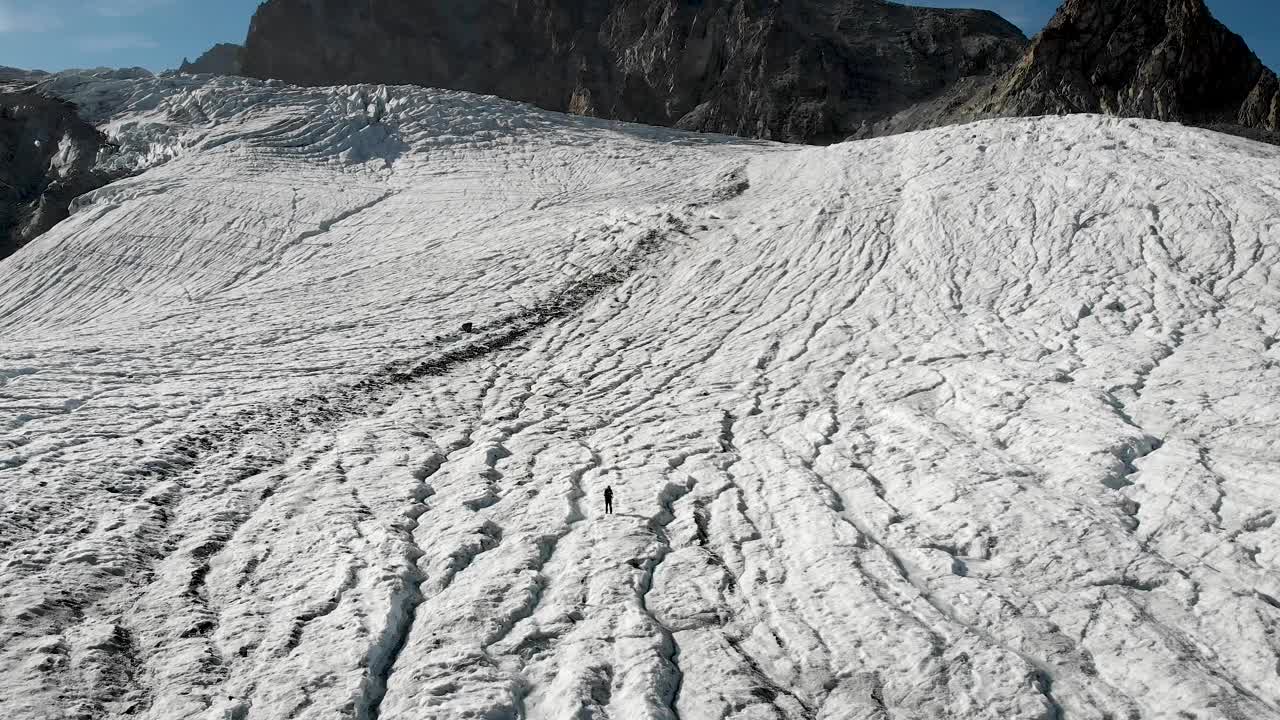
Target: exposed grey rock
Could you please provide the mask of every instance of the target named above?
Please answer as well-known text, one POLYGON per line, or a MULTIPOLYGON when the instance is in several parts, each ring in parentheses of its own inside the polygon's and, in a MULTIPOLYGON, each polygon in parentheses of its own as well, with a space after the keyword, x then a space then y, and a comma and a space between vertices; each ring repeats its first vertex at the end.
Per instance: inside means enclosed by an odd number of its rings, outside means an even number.
POLYGON ((190 62, 185 58, 178 69, 178 73, 195 74, 242 75, 242 56, 244 48, 238 44, 222 43, 215 45, 203 54, 194 62, 190 62))
POLYGON ((1087 112, 1182 122, 1276 143, 1280 129, 1280 85, 1274 72, 1265 67, 1240 37, 1213 18, 1202 0, 1067 0, 1049 24, 1033 41, 1022 60, 1003 77, 966 87, 956 86, 942 96, 862 128, 860 136, 888 134, 989 117, 1064 114, 1087 112))
POLYGON ((702 0, 688 3, 662 0, 391 0, 374 5, 334 0, 268 0, 255 13, 245 46, 244 74, 307 85, 371 82, 433 86, 499 95, 551 109, 601 117, 787 141, 820 142, 843 139, 867 123, 937 96, 964 78, 1002 72, 1019 58, 1027 41, 1016 27, 991 12, 907 7, 878 0, 702 0))
POLYGON ((253 18, 244 57, 246 74, 304 84, 363 82, 410 83, 490 93, 574 113, 786 141, 817 142, 914 130, 989 117, 1094 112, 1185 122, 1272 141, 1280 127, 1280 83, 1239 37, 1213 18, 1202 0, 1068 0, 1028 48, 1014 27, 991 13, 915 8, 873 0, 711 0, 673 3, 660 0, 390 0, 374 6, 331 0, 268 0, 253 18))
POLYGON ((29 70, 4 66, 0 66, 0 81, 36 81, 48 76, 48 72, 41 70, 29 70))
POLYGON ((45 79, 49 77, 49 73, 39 70, 28 70, 4 66, 0 66, 0 93, 7 93, 20 92, 28 89, 45 79))
POLYGON ((1093 112, 1193 123, 1230 123, 1253 128, 1280 129, 1280 87, 1275 74, 1263 65, 1242 39, 1213 18, 1202 0, 1068 0, 1034 42, 1024 58, 998 85, 988 109, 1004 115, 1024 115, 1093 112))
POLYGON ((31 92, 0 93, 0 259, 6 257, 68 216, 70 203, 78 196, 102 186, 116 178, 93 168, 99 152, 110 150, 106 137, 80 117, 72 103, 31 92))

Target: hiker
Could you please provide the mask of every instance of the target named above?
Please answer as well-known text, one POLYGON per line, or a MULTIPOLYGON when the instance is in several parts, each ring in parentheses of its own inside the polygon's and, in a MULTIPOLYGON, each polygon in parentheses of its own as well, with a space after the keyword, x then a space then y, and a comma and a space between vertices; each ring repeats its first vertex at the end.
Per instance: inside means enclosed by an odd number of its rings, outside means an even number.
POLYGON ((613 510, 613 492, 611 487, 607 486, 604 491, 605 509, 606 514, 612 514, 613 510))

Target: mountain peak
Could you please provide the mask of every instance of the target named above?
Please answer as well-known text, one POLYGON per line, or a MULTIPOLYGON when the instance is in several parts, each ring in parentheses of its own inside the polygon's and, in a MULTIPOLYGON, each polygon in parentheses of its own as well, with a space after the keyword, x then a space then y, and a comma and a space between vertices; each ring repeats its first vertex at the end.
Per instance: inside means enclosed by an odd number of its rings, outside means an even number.
POLYGON ((1215 19, 1202 0, 1067 0, 1032 44, 1023 59, 997 87, 988 110, 1002 115, 1025 115, 1094 112, 1203 124, 1224 123, 1265 130, 1280 130, 1280 88, 1275 74, 1264 66, 1243 40, 1215 19))
POLYGON ((878 1, 794 0, 785 3, 732 0, 678 3, 667 0, 486 0, 460 4, 436 0, 389 0, 371 6, 339 0, 270 0, 259 7, 250 26, 244 58, 246 75, 310 86, 368 82, 460 89, 527 102, 552 110, 686 129, 798 142, 827 142, 845 139, 864 122, 932 97, 968 76, 993 76, 1006 70, 1022 55, 1028 40, 1015 26, 991 12, 914 7, 878 1))
POLYGON ((184 57, 182 63, 178 69, 178 73, 195 74, 239 75, 242 71, 242 64, 243 46, 229 43, 221 43, 215 45, 203 54, 193 63, 184 57))

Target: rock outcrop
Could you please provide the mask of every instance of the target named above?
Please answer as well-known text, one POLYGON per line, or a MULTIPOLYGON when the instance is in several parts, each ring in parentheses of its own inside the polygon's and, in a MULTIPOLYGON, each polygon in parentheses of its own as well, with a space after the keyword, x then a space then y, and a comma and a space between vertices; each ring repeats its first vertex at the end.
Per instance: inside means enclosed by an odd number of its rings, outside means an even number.
POLYGON ((238 75, 243 74, 242 65, 242 56, 244 48, 238 44, 222 43, 214 46, 200 56, 196 61, 192 62, 185 58, 178 69, 178 73, 195 74, 238 75))
POLYGON ((0 66, 0 93, 15 93, 29 89, 48 77, 49 73, 39 70, 26 70, 4 66, 0 66))
POLYGON ((112 175, 93 169, 99 152, 109 148, 106 137, 80 117, 74 104, 32 92, 0 93, 0 259, 6 257, 68 216, 72 200, 115 179, 112 175))
POLYGON ((939 95, 966 77, 992 76, 1009 68, 1022 55, 1028 41, 1016 27, 991 12, 916 8, 875 0, 840 2, 833 0, 701 0, 695 3, 660 0, 389 0, 374 5, 333 0, 268 0, 255 13, 246 42, 243 74, 307 85, 371 82, 433 86, 497 95, 560 111, 690 129, 797 142, 823 142, 844 139, 864 124, 939 95))
POLYGON ((1249 128, 1280 129, 1280 85, 1274 72, 1265 67, 1242 39, 1212 17, 1203 0, 1068 0, 1030 47, 1024 59, 997 85, 987 110, 1002 115, 1029 115, 1095 112, 1198 124, 1227 123, 1249 128))
POLYGON ((1094 113, 1182 122, 1271 142, 1280 142, 1280 85, 1274 72, 1265 67, 1242 39, 1212 17, 1203 0, 1067 0, 1042 32, 1036 36, 1023 58, 1001 78, 983 78, 968 88, 957 87, 932 100, 865 127, 858 136, 881 135, 991 117, 1094 113))
POLYGON ((0 66, 0 81, 9 82, 17 81, 21 82, 36 81, 50 75, 46 71, 38 70, 28 70, 4 66, 0 66))
POLYGON ((310 85, 361 82, 410 83, 494 94, 568 112, 691 129, 798 142, 819 142, 908 131, 988 117, 1097 112, 1202 125, 1268 139, 1280 128, 1280 83, 1240 38, 1212 17, 1202 0, 1068 0, 1029 48, 1016 28, 992 13, 907 7, 877 0, 710 0, 674 3, 656 0, 436 0, 389 0, 375 6, 330 0, 268 0, 253 18, 244 56, 244 74, 310 85))

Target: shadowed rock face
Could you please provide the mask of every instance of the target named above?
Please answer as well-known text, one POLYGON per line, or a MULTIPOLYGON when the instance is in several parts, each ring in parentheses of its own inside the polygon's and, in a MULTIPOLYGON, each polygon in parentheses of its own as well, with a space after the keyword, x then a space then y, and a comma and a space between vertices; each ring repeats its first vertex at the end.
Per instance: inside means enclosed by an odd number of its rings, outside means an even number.
POLYGON ((1007 69, 1023 52, 1027 41, 1017 28, 990 12, 915 8, 874 0, 679 0, 387 0, 375 4, 325 0, 268 0, 254 15, 244 52, 244 74, 307 85, 371 82, 433 86, 499 95, 559 111, 690 129, 798 142, 842 140, 861 125, 940 94, 966 76, 987 76, 1007 69))
POLYGON ((215 45, 203 54, 194 62, 190 62, 185 58, 178 69, 179 73, 196 74, 240 75, 242 71, 242 59, 243 47, 235 44, 223 43, 215 45))
POLYGON ((49 73, 39 70, 28 70, 4 66, 0 66, 0 82, 34 82, 44 77, 47 77, 49 73))
POLYGON ((1023 60, 998 84, 986 111, 1003 115, 1026 115, 1097 112, 1200 124, 1227 123, 1249 128, 1280 130, 1280 90, 1276 75, 1262 64, 1242 39, 1213 18, 1202 0, 1068 0, 1033 43, 1023 60))
POLYGON ((68 216, 70 203, 78 196, 107 184, 113 177, 91 169, 99 152, 106 145, 106 139, 100 132, 80 118, 74 104, 32 93, 0 93, 0 259, 6 257, 68 216))
POLYGON ((854 137, 886 135, 994 117, 1096 113, 1174 121, 1280 144, 1280 85, 1275 74, 1261 63, 1244 41, 1212 17, 1202 0, 1068 0, 1033 42, 1019 63, 1002 76, 967 77, 936 97, 863 126, 854 137))

